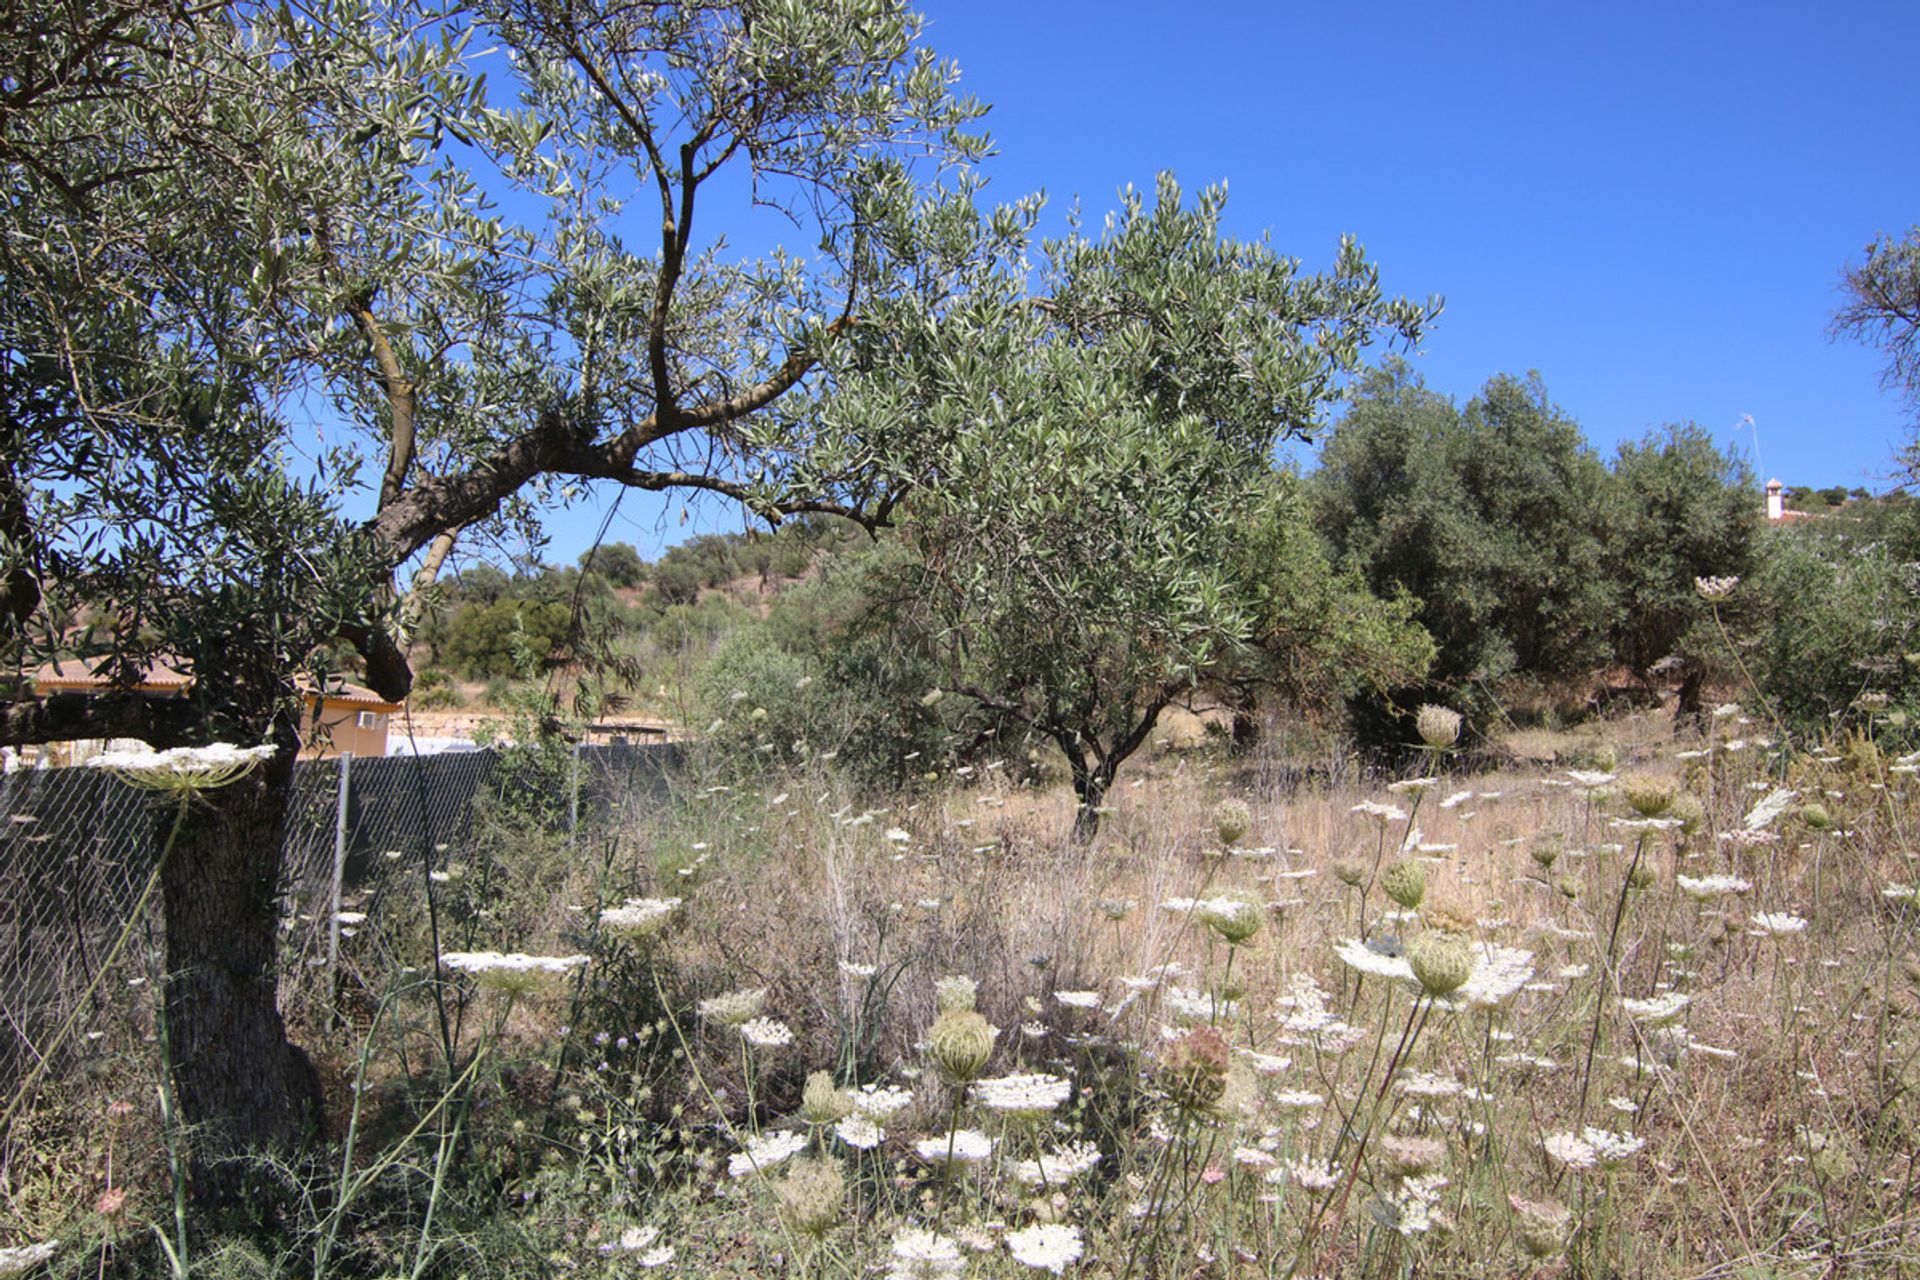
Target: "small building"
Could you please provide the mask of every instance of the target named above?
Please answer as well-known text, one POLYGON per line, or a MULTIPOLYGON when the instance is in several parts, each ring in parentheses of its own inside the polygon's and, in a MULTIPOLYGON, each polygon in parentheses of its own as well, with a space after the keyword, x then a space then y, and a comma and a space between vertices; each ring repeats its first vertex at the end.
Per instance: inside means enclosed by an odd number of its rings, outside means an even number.
POLYGON ((315 692, 309 685, 301 689, 304 707, 301 729, 301 758, 331 758, 348 752, 357 758, 386 756, 390 717, 403 709, 401 705, 382 699, 370 689, 340 681, 329 681, 324 692, 315 692))
POLYGON ((1787 508, 1784 486, 1778 479, 1769 479, 1765 487, 1767 519, 1772 523, 1786 523, 1819 518, 1813 513, 1787 508))
MULTIPOLYGON (((403 708, 363 687, 336 680, 329 681, 324 691, 316 691, 308 680, 297 682, 304 707, 300 729, 302 758, 332 757, 348 751, 357 757, 386 756, 390 717, 403 708)), ((115 688, 129 688, 155 696, 184 697, 193 679, 166 662, 153 662, 132 685, 111 680, 102 670, 90 670, 82 660, 70 659, 42 666, 32 677, 36 694, 43 696, 68 692, 102 692, 115 688)), ((51 764, 75 764, 111 745, 96 741, 50 744, 40 752, 51 764)))

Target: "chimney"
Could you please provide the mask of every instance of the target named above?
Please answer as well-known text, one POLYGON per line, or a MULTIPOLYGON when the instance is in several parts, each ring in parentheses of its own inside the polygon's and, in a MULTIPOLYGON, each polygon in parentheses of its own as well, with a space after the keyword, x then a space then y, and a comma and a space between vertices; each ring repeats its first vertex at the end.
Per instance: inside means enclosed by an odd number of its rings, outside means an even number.
POLYGON ((1770 479, 1765 487, 1767 507, 1767 518, 1771 521, 1781 521, 1784 517, 1783 484, 1777 479, 1770 479))

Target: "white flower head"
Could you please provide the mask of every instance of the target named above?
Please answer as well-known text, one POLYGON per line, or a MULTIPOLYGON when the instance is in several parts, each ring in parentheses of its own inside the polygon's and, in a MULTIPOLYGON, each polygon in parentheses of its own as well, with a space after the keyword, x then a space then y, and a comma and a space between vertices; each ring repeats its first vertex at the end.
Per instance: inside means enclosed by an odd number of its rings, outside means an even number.
POLYGON ((985 1134, 975 1130, 959 1130, 949 1134, 932 1136, 915 1142, 914 1149, 919 1158, 932 1163, 945 1163, 950 1159, 958 1163, 972 1163, 985 1160, 990 1156, 995 1142, 985 1134))
POLYGON ((1620 1003, 1629 1016, 1651 1026, 1665 1026, 1677 1021, 1690 1002, 1690 996, 1677 992, 1667 992, 1645 999, 1623 998, 1620 1003))
POLYGON ((1005 1238, 1008 1249, 1018 1261, 1032 1268, 1062 1274, 1068 1265, 1080 1258, 1083 1248, 1080 1230, 1076 1226, 1055 1223, 1036 1225, 1008 1234, 1005 1238))
POLYGON ((728 1173, 731 1178, 739 1178, 755 1172, 764 1172, 791 1158, 806 1147, 808 1140, 804 1134, 791 1131, 777 1131, 750 1138, 743 1151, 732 1156, 729 1161, 728 1173))
POLYGON ((877 1122, 883 1122, 912 1103, 913 1095, 910 1091, 892 1086, 868 1084, 851 1091, 849 1097, 857 1113, 867 1116, 877 1122))
POLYGON ((1101 1153, 1093 1143, 1081 1142, 1060 1147, 1043 1154, 1038 1159, 1017 1161, 1010 1166, 1010 1171, 1016 1180, 1032 1186, 1059 1186, 1092 1170, 1101 1161, 1101 1153))
POLYGON ((231 784, 277 753, 277 748, 270 744, 247 748, 224 743, 200 747, 181 747, 157 752, 144 746, 133 749, 102 752, 85 760, 86 767, 107 770, 131 785, 149 790, 178 792, 206 790, 231 784))
POLYGON ((1583 1128, 1581 1136, 1594 1154, 1596 1160, 1602 1168, 1613 1168, 1629 1159, 1644 1147, 1645 1139, 1629 1134, 1621 1134, 1588 1126, 1583 1128))
POLYGON ((1757 934, 1761 936, 1783 937, 1803 932, 1807 927, 1808 921, 1800 916, 1783 913, 1760 913, 1752 917, 1751 921, 1757 934))
POLYGON ((766 1049, 782 1048, 791 1045, 794 1040, 794 1033, 788 1025, 777 1019, 766 1017, 757 1017, 739 1026, 740 1033, 747 1042, 757 1048, 766 1049))
POLYGON ((1699 902, 1707 902, 1731 894, 1744 894, 1752 888, 1750 882, 1737 876, 1717 874, 1696 878, 1682 874, 1675 877, 1677 886, 1690 898, 1699 902))
POLYGON ((470 975, 481 986, 513 995, 523 995, 542 988, 554 980, 590 962, 588 956, 579 954, 560 957, 553 957, 491 951, 443 953, 440 959, 444 967, 470 975))
POLYGON ((52 1240, 32 1244, 0 1248, 0 1277, 9 1277, 19 1275, 51 1258, 58 1249, 59 1242, 52 1240))
POLYGON ((598 917, 601 927, 612 933, 635 939, 650 937, 662 929, 683 900, 677 897, 668 899, 637 898, 627 899, 621 907, 603 909, 598 917))
POLYGON ((1337 957, 1350 967, 1364 974, 1413 982, 1415 978, 1410 962, 1402 955, 1393 955, 1377 949, 1358 939, 1347 939, 1336 945, 1335 950, 1337 957))
POLYGON ((722 1026, 738 1027, 759 1016, 764 1006, 767 991, 765 987, 731 992, 701 1001, 697 1007, 699 1015, 706 1020, 722 1026))
POLYGON ((1051 1111, 1067 1100, 1071 1093, 1071 1081, 1042 1072, 979 1080, 973 1087, 976 1101, 989 1110, 1014 1113, 1030 1113, 1051 1111))
POLYGON ((958 1242, 933 1232, 907 1226, 896 1234, 891 1245, 887 1280, 959 1280, 965 1267, 958 1242))
POLYGON ((862 1150, 870 1150, 878 1147, 885 1137, 884 1131, 871 1116, 856 1111, 836 1123, 835 1129, 836 1136, 849 1146, 862 1150))
POLYGON ((1467 981, 1453 993, 1451 1007, 1490 1009, 1503 1005, 1525 987, 1534 975, 1534 957, 1531 951, 1483 942, 1474 944, 1475 965, 1467 981))

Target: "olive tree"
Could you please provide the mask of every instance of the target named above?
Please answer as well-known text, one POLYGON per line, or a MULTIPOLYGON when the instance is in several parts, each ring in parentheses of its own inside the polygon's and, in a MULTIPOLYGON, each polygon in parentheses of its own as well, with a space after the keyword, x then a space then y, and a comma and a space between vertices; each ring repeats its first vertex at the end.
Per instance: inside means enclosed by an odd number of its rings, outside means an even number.
POLYGON ((128 691, 40 698, 20 683, 0 702, 0 743, 120 736, 164 746, 222 739, 279 746, 272 765, 192 809, 163 875, 172 1067, 210 1190, 223 1155, 293 1140, 313 1121, 318 1092, 276 1009, 274 955, 281 839, 298 728, 293 679, 343 642, 358 651, 367 682, 390 699, 407 693, 407 592, 431 580, 462 530, 534 516, 580 481, 722 494, 769 518, 806 509, 877 519, 857 458, 779 403, 821 375, 822 361, 917 291, 905 254, 949 164, 982 154, 952 68, 919 46, 920 22, 893 0, 758 0, 698 6, 500 0, 468 7, 393 0, 190 7, 108 0, 41 6, 0 34, 0 158, 9 176, 0 237, 0 548, 5 658, 19 672, 59 652, 125 675, 163 656, 192 675, 191 697, 162 703, 128 691), (807 255, 729 256, 702 220, 721 187, 786 215, 807 255))
MULTIPOLYGON (((1366 344, 1383 335, 1413 341, 1437 308, 1383 298, 1374 268, 1351 239, 1342 243, 1331 271, 1309 275, 1264 242, 1237 241, 1222 231, 1223 189, 1208 189, 1188 201, 1170 176, 1161 176, 1151 202, 1133 190, 1097 237, 1076 228, 1026 261, 1024 235, 1039 211, 1033 202, 940 224, 952 260, 1011 264, 984 277, 955 272, 940 306, 922 310, 835 376, 823 417, 871 433, 878 453, 907 464, 889 492, 951 688, 979 715, 998 718, 1054 743, 1064 755, 1079 805, 1076 833, 1089 837, 1117 772, 1171 702, 1258 672, 1261 646, 1308 640, 1273 597, 1283 566, 1259 563, 1248 547, 1292 509, 1271 457, 1280 440, 1307 434, 1366 344), (908 409, 927 425, 906 448, 886 430, 908 409)), ((1312 643, 1336 651, 1349 636, 1314 632, 1312 643)))

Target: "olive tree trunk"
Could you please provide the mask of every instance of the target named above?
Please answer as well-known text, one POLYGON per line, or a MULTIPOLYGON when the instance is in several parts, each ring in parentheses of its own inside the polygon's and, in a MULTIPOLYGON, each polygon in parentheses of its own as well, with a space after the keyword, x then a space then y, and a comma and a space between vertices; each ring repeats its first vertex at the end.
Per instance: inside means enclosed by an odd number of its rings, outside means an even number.
MULTIPOLYGON (((186 809, 162 875, 165 917, 166 1045, 180 1115, 188 1130, 196 1198, 216 1202, 233 1199, 243 1188, 247 1153, 287 1151, 313 1132, 321 1116, 318 1080, 306 1054, 289 1042, 276 999, 281 851, 293 771, 293 745, 286 741, 275 758, 239 782, 196 796, 186 809)), ((160 820, 170 828, 174 816, 170 811, 160 820)))

